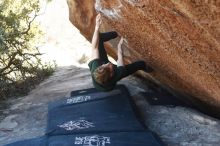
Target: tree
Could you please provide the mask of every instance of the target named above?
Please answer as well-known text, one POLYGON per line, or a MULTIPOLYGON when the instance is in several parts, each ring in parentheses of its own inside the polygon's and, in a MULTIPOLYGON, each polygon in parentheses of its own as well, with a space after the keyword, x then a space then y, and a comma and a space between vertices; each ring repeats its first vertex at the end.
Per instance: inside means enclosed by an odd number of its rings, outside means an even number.
MULTIPOLYGON (((41 80, 47 75, 51 74, 53 69, 50 65, 43 65, 39 57, 41 55, 38 50, 37 44, 39 44, 42 33, 38 24, 34 21, 38 14, 40 10, 40 4, 39 0, 1 0, 0 5, 0 89, 0 96, 10 96, 10 93, 17 89, 14 88, 20 88, 24 83, 26 84, 32 80, 41 80)), ((22 89, 17 92, 24 92, 22 89)))

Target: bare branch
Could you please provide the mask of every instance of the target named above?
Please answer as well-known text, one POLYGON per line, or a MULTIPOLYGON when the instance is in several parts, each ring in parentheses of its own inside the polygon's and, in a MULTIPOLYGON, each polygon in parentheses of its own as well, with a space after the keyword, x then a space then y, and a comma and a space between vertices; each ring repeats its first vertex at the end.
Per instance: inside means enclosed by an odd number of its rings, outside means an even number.
POLYGON ((29 31, 31 27, 32 22, 33 22, 38 15, 37 16, 36 12, 32 20, 28 23, 28 27, 26 31, 19 33, 22 34, 27 34, 29 31))
POLYGON ((14 52, 11 57, 7 65, 8 66, 6 66, 0 70, 0 73, 4 72, 6 69, 10 68, 11 64, 12 65, 15 58, 18 53, 16 52, 14 52))

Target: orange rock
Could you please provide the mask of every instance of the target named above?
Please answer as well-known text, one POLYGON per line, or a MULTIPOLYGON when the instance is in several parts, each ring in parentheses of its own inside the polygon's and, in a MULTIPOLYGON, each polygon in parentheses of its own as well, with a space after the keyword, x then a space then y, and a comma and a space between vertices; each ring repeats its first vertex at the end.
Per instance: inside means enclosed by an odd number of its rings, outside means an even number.
MULTIPOLYGON (((220 31, 220 1, 213 0, 193 1, 181 0, 183 1, 169 0, 96 0, 96 4, 94 0, 68 0, 70 20, 80 31, 87 39, 91 41, 95 23, 96 10, 100 12, 104 18, 102 27, 102 31, 116 30, 120 34, 127 40, 126 46, 129 52, 127 58, 127 62, 142 59, 152 67, 155 71, 150 76, 155 80, 175 92, 190 98, 202 111, 213 112, 220 118, 220 31)), ((111 56, 116 57, 116 41, 111 41, 108 45, 108 52, 111 56)))

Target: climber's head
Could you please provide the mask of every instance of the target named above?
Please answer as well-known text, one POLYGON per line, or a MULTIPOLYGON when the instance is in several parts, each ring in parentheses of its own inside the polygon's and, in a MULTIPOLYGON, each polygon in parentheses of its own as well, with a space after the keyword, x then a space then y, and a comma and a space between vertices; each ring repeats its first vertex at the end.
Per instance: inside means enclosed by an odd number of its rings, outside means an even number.
POLYGON ((109 63, 104 64, 100 66, 93 72, 93 76, 96 82, 98 82, 100 84, 104 84, 108 82, 111 78, 113 75, 113 71, 114 73, 113 68, 113 64, 109 62, 109 63))

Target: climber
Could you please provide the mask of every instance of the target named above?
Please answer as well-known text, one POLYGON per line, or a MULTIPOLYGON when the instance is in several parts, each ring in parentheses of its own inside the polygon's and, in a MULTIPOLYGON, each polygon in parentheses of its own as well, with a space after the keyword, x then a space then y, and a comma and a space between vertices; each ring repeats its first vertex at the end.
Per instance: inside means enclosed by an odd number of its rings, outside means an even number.
POLYGON ((123 58, 123 52, 122 48, 123 38, 122 36, 118 44, 118 48, 117 55, 118 53, 117 65, 112 64, 108 59, 106 51, 104 47, 104 42, 108 41, 108 40, 116 38, 118 36, 117 32, 113 31, 112 32, 100 33, 99 30, 100 26, 102 22, 100 13, 98 14, 96 18, 96 24, 92 40, 92 51, 91 60, 88 65, 90 69, 92 76, 93 84, 95 88, 101 91, 109 91, 113 89, 118 81, 123 78, 127 76, 132 74, 138 70, 142 70, 146 72, 151 72, 152 68, 146 65, 144 61, 137 61, 133 63, 126 65, 124 65, 123 58))

